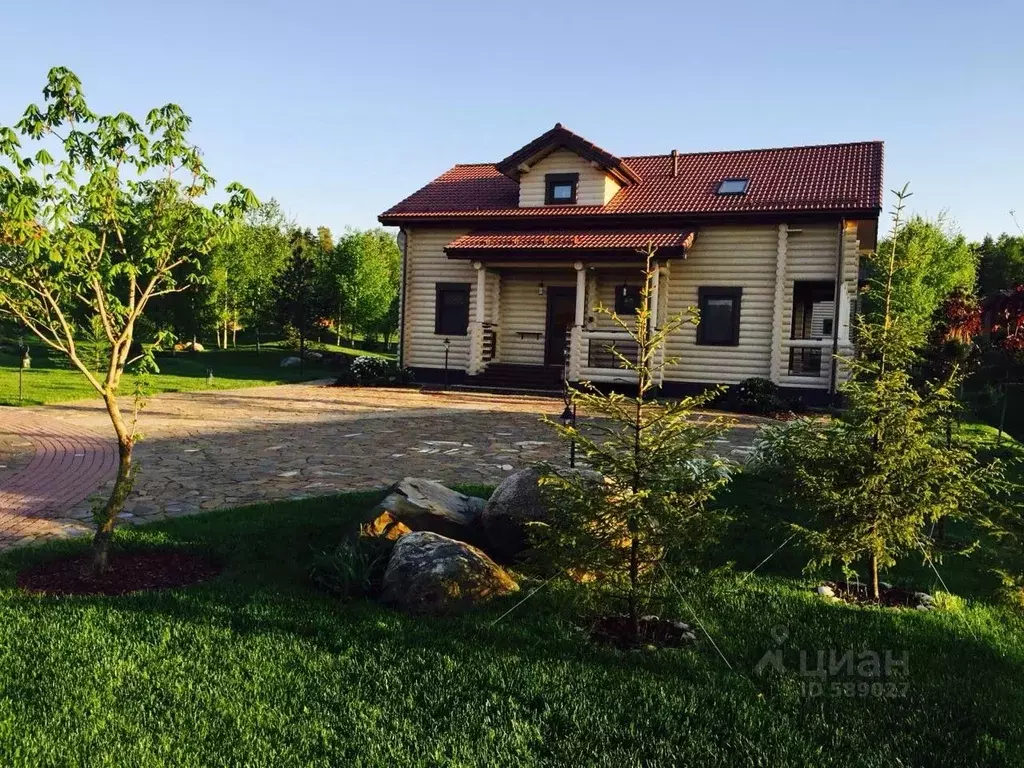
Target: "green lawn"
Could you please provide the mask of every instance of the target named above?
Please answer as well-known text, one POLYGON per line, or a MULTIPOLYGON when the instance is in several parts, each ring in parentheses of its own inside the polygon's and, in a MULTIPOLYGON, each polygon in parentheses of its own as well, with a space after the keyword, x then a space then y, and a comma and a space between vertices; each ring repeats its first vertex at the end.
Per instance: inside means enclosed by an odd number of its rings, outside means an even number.
MULTIPOLYGON (((280 360, 295 353, 274 344, 265 344, 259 355, 253 346, 240 346, 236 349, 207 351, 202 353, 181 353, 175 356, 163 356, 157 359, 162 372, 152 378, 155 392, 183 392, 268 385, 331 377, 333 373, 321 366, 308 361, 302 374, 298 368, 280 368, 280 360), (208 383, 207 374, 212 368, 213 384, 208 383)), ((23 405, 36 405, 90 398, 97 396, 82 374, 71 366, 70 362, 56 353, 49 355, 33 346, 32 368, 24 372, 23 405)), ((18 357, 0 352, 0 405, 19 405, 19 384, 18 357)), ((352 355, 375 354, 333 345, 322 345, 328 350, 352 355)), ((122 383, 122 390, 130 396, 133 381, 129 375, 122 383)))
MULTIPOLYGON (((12 587, 18 567, 61 551, 81 551, 85 542, 62 542, 0 556, 0 750, 4 765, 494 766, 929 766, 1020 765, 1024 745, 1024 615, 989 599, 990 581, 976 561, 949 557, 939 566, 947 585, 967 601, 961 609, 932 613, 854 608, 826 603, 812 594, 799 572, 804 558, 792 543, 748 579, 742 576, 789 536, 779 525, 787 513, 768 502, 769 490, 754 478, 740 478, 724 501, 737 509, 738 521, 713 560, 736 562, 736 571, 712 582, 679 572, 686 603, 672 597, 663 612, 689 620, 695 610, 731 667, 705 638, 692 650, 624 653, 591 645, 579 629, 588 609, 578 590, 555 582, 494 626, 513 598, 459 618, 415 619, 367 602, 342 603, 313 589, 308 576, 315 553, 336 543, 344 527, 375 500, 372 493, 220 511, 119 532, 120 547, 179 547, 211 554, 226 565, 216 581, 173 592, 109 598, 49 598, 23 595, 12 587), (798 655, 833 649, 908 654, 905 696, 804 696, 798 655), (771 628, 786 627, 785 673, 754 674, 760 658, 778 646, 771 628)), ((889 579, 931 589, 938 585, 931 570, 912 563, 889 579)))

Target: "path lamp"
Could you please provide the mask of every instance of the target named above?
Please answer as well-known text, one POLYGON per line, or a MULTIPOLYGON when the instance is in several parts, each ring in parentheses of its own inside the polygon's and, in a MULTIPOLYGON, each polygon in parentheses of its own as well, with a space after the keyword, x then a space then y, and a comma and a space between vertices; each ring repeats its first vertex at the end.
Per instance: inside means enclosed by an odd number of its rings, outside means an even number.
POLYGON ((31 368, 31 359, 28 345, 23 343, 21 345, 21 354, 19 370, 19 406, 22 402, 23 398, 23 381, 24 371, 31 368))
POLYGON ((444 373, 443 386, 444 390, 448 390, 448 379, 449 359, 449 355, 451 343, 450 339, 446 337, 443 342, 444 352, 444 373))
MULTIPOLYGON (((575 428, 576 424, 576 406, 574 402, 570 405, 568 403, 560 417, 560 420, 563 426, 575 428)), ((570 439, 570 455, 569 464, 570 468, 575 468, 575 464, 576 446, 575 439, 570 439)))

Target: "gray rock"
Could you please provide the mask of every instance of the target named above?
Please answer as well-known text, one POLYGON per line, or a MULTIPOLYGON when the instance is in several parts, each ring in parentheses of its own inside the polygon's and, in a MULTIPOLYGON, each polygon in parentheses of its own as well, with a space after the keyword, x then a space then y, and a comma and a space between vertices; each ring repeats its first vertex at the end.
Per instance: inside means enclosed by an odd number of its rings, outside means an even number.
POLYGON ((282 359, 279 366, 285 368, 290 367, 296 367, 300 366, 302 361, 299 357, 294 356, 290 356, 282 359))
POLYGON ((912 595, 919 603, 923 603, 930 604, 934 603, 934 599, 932 595, 928 593, 922 592, 916 592, 912 595))
POLYGON ((817 594, 827 597, 834 597, 835 593, 832 587, 827 585, 821 585, 816 588, 817 594))
POLYGON ((407 477, 390 487, 381 502, 372 510, 367 521, 363 526, 364 535, 378 536, 383 535, 393 538, 410 531, 430 531, 461 540, 479 540, 478 525, 486 500, 456 492, 435 481, 421 478, 407 477))
MULTIPOLYGON (((550 518, 540 487, 541 470, 535 467, 514 473, 503 480, 486 503, 482 516, 483 527, 491 550, 499 557, 510 559, 523 552, 529 544, 528 523, 542 522, 550 518)), ((600 483, 604 480, 600 474, 591 470, 572 469, 559 471, 563 474, 580 476, 588 482, 600 483)))
POLYGON ((507 573, 482 551, 471 545, 428 531, 408 533, 398 539, 391 554, 383 579, 381 600, 386 603, 411 612, 439 614, 461 610, 495 597, 517 592, 519 587, 507 573))

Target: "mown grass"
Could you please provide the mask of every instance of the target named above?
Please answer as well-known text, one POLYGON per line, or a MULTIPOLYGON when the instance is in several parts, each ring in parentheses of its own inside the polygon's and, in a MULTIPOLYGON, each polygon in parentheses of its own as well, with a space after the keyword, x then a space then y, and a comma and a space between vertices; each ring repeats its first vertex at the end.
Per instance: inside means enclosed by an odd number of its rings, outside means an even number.
MULTIPOLYGON (((64 542, 0 556, 0 754, 5 765, 346 766, 676 766, 951 766, 1020 764, 1024 741, 1024 617, 991 599, 975 561, 949 557, 940 566, 947 585, 966 598, 961 609, 934 613, 857 608, 826 603, 809 591, 800 550, 789 545, 747 579, 745 573, 786 539, 786 512, 770 502, 770 489, 749 476, 736 481, 727 499, 738 521, 713 560, 736 562, 735 570, 712 580, 679 570, 674 576, 683 596, 669 592, 662 612, 701 623, 713 638, 685 651, 620 652, 591 645, 581 630, 591 607, 578 588, 554 582, 496 624, 518 598, 504 599, 463 617, 412 618, 368 602, 340 602, 313 588, 308 575, 315 554, 334 545, 345 528, 375 501, 375 494, 356 494, 223 511, 118 532, 119 547, 179 547, 206 553, 224 563, 224 573, 212 582, 177 591, 110 598, 59 598, 24 595, 13 587, 16 571, 27 563, 85 547, 84 542, 64 542), (805 695, 798 654, 832 650, 908 654, 905 695, 805 695), (754 672, 765 652, 783 649, 785 672, 754 672)), ((912 563, 889 579, 931 589, 930 571, 912 563)), ((823 683, 864 682, 840 676, 823 683)))
MULTIPOLYGON (((227 389, 297 382, 332 376, 332 372, 313 361, 308 361, 301 373, 298 367, 282 368, 279 364, 284 357, 296 354, 272 343, 263 345, 262 353, 257 353, 254 346, 243 346, 226 350, 210 350, 200 353, 180 353, 174 356, 164 355, 157 358, 161 373, 151 376, 153 393, 227 389), (207 380, 210 370, 213 376, 212 383, 207 380)), ((33 347, 31 369, 24 371, 23 398, 19 403, 19 359, 15 355, 0 353, 0 405, 38 405, 98 397, 84 376, 63 356, 33 347)), ((377 354, 333 345, 322 345, 331 350, 353 355, 377 354)), ((133 389, 132 377, 129 373, 122 382, 122 391, 130 396, 133 389)), ((91 364, 91 357, 86 350, 85 359, 91 364)))

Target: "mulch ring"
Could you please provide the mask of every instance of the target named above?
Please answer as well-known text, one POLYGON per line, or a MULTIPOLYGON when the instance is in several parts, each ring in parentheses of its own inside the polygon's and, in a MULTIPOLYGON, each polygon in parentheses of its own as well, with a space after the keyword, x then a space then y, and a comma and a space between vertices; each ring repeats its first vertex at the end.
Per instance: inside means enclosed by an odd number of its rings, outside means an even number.
POLYGON ((633 650, 641 648, 678 648, 692 645, 696 640, 696 636, 686 623, 664 619, 654 616, 644 616, 639 619, 639 636, 637 635, 632 621, 628 615, 616 614, 596 617, 589 630, 591 639, 601 644, 610 645, 621 650, 633 650))
POLYGON ((112 552, 109 557, 107 571, 99 578, 85 575, 90 555, 80 555, 41 562, 23 569, 17 576, 17 585, 28 592, 56 595, 120 595, 133 592, 169 589, 190 585, 213 578, 221 572, 221 566, 202 556, 177 551, 155 550, 142 552, 112 552))
POLYGON ((838 582, 824 582, 833 589, 835 597, 845 602, 858 605, 879 605, 889 607, 914 607, 921 601, 918 596, 922 593, 893 586, 880 586, 879 591, 880 598, 876 600, 872 597, 870 584, 840 581, 838 582))

